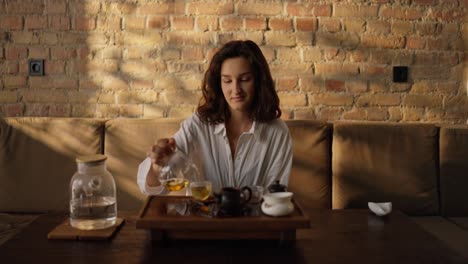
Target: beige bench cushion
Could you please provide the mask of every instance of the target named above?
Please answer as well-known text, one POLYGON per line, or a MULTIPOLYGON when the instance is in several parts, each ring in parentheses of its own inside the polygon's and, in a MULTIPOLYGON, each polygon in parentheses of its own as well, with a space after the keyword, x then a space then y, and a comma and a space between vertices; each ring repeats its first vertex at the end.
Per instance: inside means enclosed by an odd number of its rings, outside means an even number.
POLYGON ((452 249, 468 260, 468 231, 462 229, 458 226, 452 222, 442 217, 438 216, 427 216, 423 217, 411 217, 411 219, 424 229, 445 243, 448 247, 452 249))
POLYGON ((437 141, 438 131, 434 125, 426 124, 394 124, 372 123, 336 123, 334 127, 332 153, 332 206, 337 209, 357 207, 366 209, 368 201, 381 202, 389 201, 393 203, 393 207, 411 215, 437 215, 439 211, 437 184, 437 141))
MULTIPOLYGON (((138 209, 142 206, 145 196, 140 191, 136 183, 136 174, 138 166, 142 160, 146 157, 146 153, 153 142, 160 138, 172 136, 180 127, 181 119, 116 119, 106 122, 105 153, 108 157, 108 167, 116 180, 118 188, 118 209, 133 210, 138 209)), ((293 136, 294 144, 294 167, 291 177, 290 189, 295 193, 295 198, 303 201, 304 207, 317 208, 330 208, 331 195, 330 180, 330 126, 322 122, 306 121, 288 121, 287 123, 293 136)))
POLYGON ((318 208, 323 209, 331 209, 331 134, 332 126, 325 123, 316 121, 304 120, 288 120, 286 122, 289 128, 293 141, 293 167, 291 173, 288 190, 294 192, 294 198, 306 209, 318 208))
POLYGON ((441 203, 442 215, 451 216, 468 216, 468 126, 464 125, 449 126, 441 127, 440 132, 440 185, 441 203))
POLYGON ((75 158, 80 155, 102 153, 103 121, 91 119, 59 118, 9 118, 0 120, 0 212, 35 212, 57 210, 68 210, 69 198, 69 182, 76 170, 75 158))
POLYGON ((113 175, 117 185, 117 198, 119 210, 138 210, 142 206, 146 196, 142 194, 138 186, 136 177, 138 166, 146 157, 147 152, 156 139, 167 137, 171 137, 179 128, 182 120, 178 119, 114 119, 106 122, 105 145, 105 153, 108 157, 107 165, 109 170, 113 175))

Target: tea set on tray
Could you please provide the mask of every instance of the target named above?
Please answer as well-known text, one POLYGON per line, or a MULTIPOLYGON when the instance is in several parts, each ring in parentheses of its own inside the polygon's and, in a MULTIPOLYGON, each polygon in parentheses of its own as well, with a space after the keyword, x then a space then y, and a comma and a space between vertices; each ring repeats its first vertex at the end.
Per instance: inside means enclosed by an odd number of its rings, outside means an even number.
POLYGON ((268 192, 264 194, 263 186, 245 186, 241 188, 229 187, 224 187, 218 193, 214 192, 212 196, 199 197, 200 185, 207 186, 208 193, 211 193, 211 182, 203 181, 205 182, 191 182, 189 185, 189 190, 192 194, 193 202, 198 211, 203 211, 202 215, 222 217, 255 216, 261 215, 260 211, 269 216, 283 216, 291 214, 294 209, 292 201, 293 192, 286 192, 286 186, 282 185, 278 181, 268 187, 268 192), (198 190, 193 188, 194 185, 198 186, 198 190), (210 211, 208 214, 206 211, 210 211))
POLYGON ((287 192, 285 185, 280 184, 278 180, 274 183, 268 186, 268 193, 264 192, 263 187, 259 186, 245 186, 240 188, 230 187, 224 187, 218 193, 212 192, 212 185, 210 181, 206 181, 200 180, 198 169, 184 154, 179 151, 175 151, 175 154, 171 157, 166 166, 162 168, 159 175, 159 179, 163 186, 169 191, 178 191, 187 186, 186 195, 193 197, 194 202, 198 202, 199 205, 206 210, 208 204, 217 206, 215 215, 221 217, 233 217, 245 215, 257 215, 259 214, 252 214, 252 210, 259 209, 266 215, 273 216, 283 216, 291 214, 295 208, 292 202, 293 192, 287 192))
POLYGON ((279 181, 277 181, 268 187, 268 193, 263 194, 263 188, 256 186, 250 186, 252 187, 245 186, 240 189, 232 187, 223 187, 219 193, 214 193, 215 200, 218 206, 218 212, 217 216, 224 217, 232 217, 245 215, 247 210, 253 208, 248 205, 259 204, 262 212, 267 215, 272 216, 282 216, 289 215, 294 210, 294 206, 291 200, 293 195, 293 193, 286 191, 286 186, 279 184, 279 181))

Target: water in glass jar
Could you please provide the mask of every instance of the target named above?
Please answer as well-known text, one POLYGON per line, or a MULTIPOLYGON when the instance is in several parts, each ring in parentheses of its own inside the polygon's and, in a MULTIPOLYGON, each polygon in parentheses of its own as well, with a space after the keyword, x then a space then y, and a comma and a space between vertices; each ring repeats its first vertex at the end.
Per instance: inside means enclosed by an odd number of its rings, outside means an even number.
POLYGON ((70 203, 70 223, 73 227, 84 230, 90 230, 103 229, 111 226, 115 224, 117 212, 116 201, 115 197, 102 197, 82 197, 78 199, 73 199, 70 203))

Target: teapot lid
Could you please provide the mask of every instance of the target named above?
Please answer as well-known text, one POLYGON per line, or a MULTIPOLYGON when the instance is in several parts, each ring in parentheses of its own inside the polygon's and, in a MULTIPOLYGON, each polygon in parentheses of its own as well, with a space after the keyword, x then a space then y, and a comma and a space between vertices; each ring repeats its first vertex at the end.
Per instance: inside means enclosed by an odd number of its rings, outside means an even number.
POLYGON ((76 158, 76 162, 79 163, 98 163, 106 160, 107 158, 107 156, 102 154, 96 154, 92 155, 80 156, 76 158))
POLYGON ((279 183, 279 180, 274 180, 276 181, 272 184, 268 186, 268 189, 270 193, 277 192, 282 192, 286 191, 287 187, 286 186, 279 183))

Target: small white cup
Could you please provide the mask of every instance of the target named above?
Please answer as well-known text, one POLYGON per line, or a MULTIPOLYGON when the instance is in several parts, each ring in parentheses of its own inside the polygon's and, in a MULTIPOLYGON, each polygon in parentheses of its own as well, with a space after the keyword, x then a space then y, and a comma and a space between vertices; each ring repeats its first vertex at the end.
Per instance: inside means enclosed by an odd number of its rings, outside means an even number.
POLYGON ((390 202, 382 203, 378 203, 368 202, 368 206, 370 210, 374 213, 379 216, 383 216, 389 214, 392 210, 392 203, 390 202))

